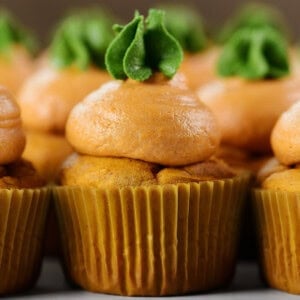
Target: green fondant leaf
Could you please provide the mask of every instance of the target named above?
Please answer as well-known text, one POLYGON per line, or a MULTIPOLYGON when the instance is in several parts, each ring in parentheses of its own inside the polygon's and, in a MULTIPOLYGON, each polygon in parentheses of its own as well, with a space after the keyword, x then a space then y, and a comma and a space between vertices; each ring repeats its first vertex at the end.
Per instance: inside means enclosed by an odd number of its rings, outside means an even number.
POLYGON ((170 77, 174 76, 183 58, 182 51, 179 44, 175 38, 166 30, 164 23, 164 13, 163 11, 151 9, 149 11, 149 15, 146 21, 147 25, 147 30, 145 34, 145 42, 149 55, 147 58, 148 62, 152 68, 161 71, 165 76, 170 77))
POLYGON ((114 78, 121 79, 130 78, 139 81, 143 81, 147 79, 156 71, 161 71, 166 77, 172 77, 178 68, 182 60, 183 56, 182 50, 179 44, 172 35, 169 34, 164 25, 164 12, 157 10, 149 10, 149 16, 144 24, 144 17, 137 14, 131 22, 122 27, 118 26, 119 33, 112 42, 108 48, 105 61, 107 69, 114 78))
POLYGON ((269 27, 253 28, 242 28, 236 32, 229 41, 225 44, 224 49, 219 59, 217 68, 220 76, 240 76, 249 79, 278 78, 289 74, 289 64, 286 39, 275 30, 269 27))
POLYGON ((146 59, 146 52, 144 42, 144 18, 140 17, 141 18, 136 28, 135 35, 131 43, 127 49, 123 59, 123 64, 125 73, 128 77, 139 81, 143 81, 147 79, 151 76, 152 72, 151 68, 147 67, 145 59, 146 59))
POLYGON ((116 79, 124 79, 128 77, 125 71, 124 61, 124 57, 126 56, 127 49, 132 45, 132 41, 136 38, 136 33, 141 24, 143 25, 143 16, 136 16, 132 21, 125 26, 123 28, 120 32, 111 43, 107 50, 106 56, 105 60, 108 72, 116 79))

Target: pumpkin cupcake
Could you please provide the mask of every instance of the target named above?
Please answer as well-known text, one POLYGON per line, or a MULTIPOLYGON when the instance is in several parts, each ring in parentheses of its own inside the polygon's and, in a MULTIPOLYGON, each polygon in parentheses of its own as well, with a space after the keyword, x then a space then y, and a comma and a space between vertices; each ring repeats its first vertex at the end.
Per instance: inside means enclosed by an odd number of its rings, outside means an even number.
POLYGON ((0 89, 0 139, 1 143, 0 154, 0 295, 6 295, 12 293, 23 291, 32 287, 36 281, 41 267, 43 237, 46 217, 48 209, 49 194, 46 188, 42 188, 43 182, 38 175, 30 163, 21 159, 21 157, 25 144, 25 135, 21 127, 20 110, 16 103, 8 93, 6 89, 2 87, 0 89))
POLYGON ((179 77, 183 76, 187 86, 193 90, 197 89, 201 86, 215 79, 217 75, 215 65, 219 56, 220 48, 213 46, 207 37, 205 32, 201 16, 196 11, 196 10, 184 5, 170 5, 159 6, 166 12, 165 25, 167 29, 178 41, 184 51, 184 59, 176 75, 175 76, 179 77))
MULTIPOLYGON (((270 141, 271 131, 280 115, 300 98, 300 76, 293 71, 294 61, 290 53, 286 37, 269 22, 263 22, 263 17, 260 22, 251 22, 248 26, 244 25, 237 29, 225 44, 217 64, 219 78, 198 89, 199 98, 215 113, 221 128, 222 136, 222 144, 216 156, 222 158, 233 167, 240 169, 247 169, 256 174, 261 167, 272 155, 270 141)), ((251 258, 255 257, 256 249, 254 241, 255 235, 252 224, 253 220, 251 215, 250 202, 248 207, 245 225, 247 228, 243 235, 243 240, 241 245, 245 250, 241 251, 242 257, 251 258)))
POLYGON ((150 10, 147 19, 137 13, 132 21, 123 27, 116 27, 119 33, 110 45, 106 54, 107 70, 119 81, 111 81, 87 97, 73 108, 67 121, 66 132, 67 139, 77 152, 67 159, 62 167, 60 178, 61 187, 54 188, 55 201, 63 244, 65 266, 70 277, 80 286, 91 291, 127 295, 176 295, 213 289, 229 284, 233 276, 240 221, 248 179, 247 175, 238 175, 222 162, 213 157, 219 144, 220 133, 213 115, 192 91, 178 87, 172 79, 182 59, 182 51, 179 44, 165 28, 163 10, 150 10))
POLYGON ((47 181, 53 180, 61 163, 71 152, 71 148, 64 137, 65 124, 69 113, 73 106, 84 97, 109 79, 104 64, 104 53, 113 36, 111 17, 103 11, 95 9, 76 13, 68 17, 58 26, 49 49, 43 58, 43 62, 36 72, 27 80, 20 91, 18 99, 27 136, 27 143, 24 154, 25 158, 31 160, 37 169, 47 181))
POLYGON ((300 189, 300 102, 298 102, 282 115, 276 124, 272 133, 271 140, 272 145, 276 158, 269 162, 260 173, 261 189, 256 189, 253 194, 254 198, 253 201, 256 219, 261 263, 262 270, 266 280, 270 286, 291 293, 300 294, 300 276, 298 271, 300 262, 300 242, 297 231, 300 225, 299 211, 300 189))
POLYGON ((34 65, 32 55, 35 51, 36 45, 35 41, 32 35, 5 10, 0 10, 0 80, 0 84, 7 87, 9 91, 16 95, 24 81, 32 72, 34 68, 34 65))

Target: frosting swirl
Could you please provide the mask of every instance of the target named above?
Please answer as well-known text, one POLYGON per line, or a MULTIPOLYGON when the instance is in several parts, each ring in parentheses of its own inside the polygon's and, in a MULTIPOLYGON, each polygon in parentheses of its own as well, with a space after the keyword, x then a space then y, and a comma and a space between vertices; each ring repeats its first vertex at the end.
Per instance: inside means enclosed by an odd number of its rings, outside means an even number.
POLYGON ((154 83, 147 82, 141 83, 129 80, 125 82, 115 81, 106 84, 90 95, 83 101, 75 106, 71 112, 66 127, 66 136, 71 145, 80 153, 97 156, 127 157, 169 166, 185 165, 205 160, 213 154, 218 146, 220 137, 219 130, 213 115, 199 100, 195 94, 189 91, 172 86, 166 82, 154 83))

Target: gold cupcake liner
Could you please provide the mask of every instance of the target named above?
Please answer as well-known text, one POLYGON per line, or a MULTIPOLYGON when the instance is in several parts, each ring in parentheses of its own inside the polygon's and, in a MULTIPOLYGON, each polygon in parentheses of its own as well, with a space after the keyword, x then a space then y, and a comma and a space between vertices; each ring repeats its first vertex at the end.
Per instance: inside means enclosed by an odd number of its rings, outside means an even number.
POLYGON ((59 187, 54 190, 55 201, 62 238, 65 263, 68 274, 75 283, 90 291, 127 295, 176 295, 213 289, 229 284, 234 273, 236 255, 242 212, 249 176, 243 176, 231 179, 189 184, 146 186, 116 189, 105 189, 70 187, 59 187))
POLYGON ((47 216, 49 200, 49 191, 45 188, 41 189, 1 189, 0 192, 0 295, 18 292, 31 288, 36 281, 40 271, 42 255, 42 247, 45 223, 47 216))
POLYGON ((253 191, 253 201, 261 263, 263 274, 266 280, 270 286, 290 293, 300 294, 300 237, 299 233, 300 225, 300 193, 296 193, 270 190, 257 189, 253 191))

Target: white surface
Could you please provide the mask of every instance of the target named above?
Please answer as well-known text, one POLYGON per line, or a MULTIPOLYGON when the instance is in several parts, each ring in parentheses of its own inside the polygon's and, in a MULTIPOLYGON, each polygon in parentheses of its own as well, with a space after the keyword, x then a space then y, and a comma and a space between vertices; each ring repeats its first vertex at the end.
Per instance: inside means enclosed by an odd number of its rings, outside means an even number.
MULTIPOLYGON (((246 300, 251 299, 262 300, 281 300, 300 299, 300 297, 267 288, 264 285, 260 279, 257 266, 253 263, 240 263, 237 268, 236 275, 234 280, 232 286, 228 289, 207 294, 194 295, 178 297, 173 297, 171 298, 192 299, 200 298, 202 300, 220 300, 231 299, 246 300)), ((35 289, 25 295, 21 295, 8 298, 11 299, 93 299, 129 299, 128 297, 122 297, 100 294, 94 294, 77 289, 72 289, 66 282, 58 262, 54 260, 46 260, 44 264, 41 276, 35 289)), ((161 298, 149 297, 151 298, 134 297, 133 300, 142 299, 169 299, 169 297, 161 298)))

